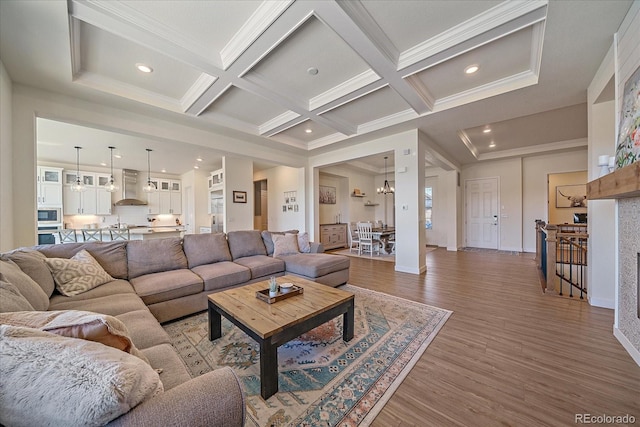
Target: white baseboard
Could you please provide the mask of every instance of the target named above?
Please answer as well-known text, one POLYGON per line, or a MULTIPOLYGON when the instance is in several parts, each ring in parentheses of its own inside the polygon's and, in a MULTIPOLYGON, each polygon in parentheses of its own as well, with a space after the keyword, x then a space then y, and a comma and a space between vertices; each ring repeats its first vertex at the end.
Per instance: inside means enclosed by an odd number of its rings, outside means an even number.
POLYGON ((522 248, 512 247, 500 247, 499 250, 504 251, 521 252, 522 252, 522 248))
POLYGON ((625 349, 631 356, 638 366, 640 366, 640 350, 634 347, 633 345, 627 338, 618 328, 614 326, 613 331, 614 335, 625 349))
POLYGON ((400 272, 415 274, 419 275, 426 272, 426 265, 422 266, 418 269, 410 267, 401 266, 397 264, 395 266, 395 271, 400 272))
POLYGON ((588 296, 588 301, 590 305, 603 308, 611 309, 615 309, 615 301, 613 300, 597 298, 589 298, 588 296))

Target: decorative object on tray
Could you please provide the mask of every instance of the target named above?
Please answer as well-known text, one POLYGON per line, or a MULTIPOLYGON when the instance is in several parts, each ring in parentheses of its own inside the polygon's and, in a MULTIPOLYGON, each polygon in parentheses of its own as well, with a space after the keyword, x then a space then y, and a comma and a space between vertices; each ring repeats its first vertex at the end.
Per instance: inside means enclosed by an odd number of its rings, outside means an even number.
POLYGON ((271 296, 270 289, 266 289, 256 292, 256 298, 257 298, 270 304, 304 293, 304 289, 302 287, 289 283, 285 284, 282 284, 274 296, 271 296), (285 285, 291 285, 288 291, 283 291, 282 286, 285 285))

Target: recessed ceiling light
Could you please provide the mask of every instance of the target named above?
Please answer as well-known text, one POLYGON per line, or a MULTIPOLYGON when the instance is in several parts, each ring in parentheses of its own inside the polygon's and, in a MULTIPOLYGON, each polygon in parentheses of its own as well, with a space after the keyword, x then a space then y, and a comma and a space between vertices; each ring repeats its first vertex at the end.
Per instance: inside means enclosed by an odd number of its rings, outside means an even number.
POLYGON ((311 67, 307 69, 307 73, 310 75, 317 75, 319 71, 318 69, 314 67, 311 67))
POLYGON ((202 162, 204 160, 200 157, 199 156, 196 160, 199 162, 202 162))
POLYGON ((102 166, 106 166, 108 165, 104 162, 101 162, 100 165, 102 166))
POLYGON ((145 64, 141 63, 138 63, 135 65, 138 70, 144 73, 149 73, 153 72, 153 68, 145 64))
POLYGON ((194 169, 199 169, 199 167, 200 166, 196 165, 195 164, 194 169))
POLYGON ((465 68, 464 72, 467 74, 472 74, 476 73, 479 69, 479 66, 474 64, 475 65, 471 65, 465 68))
POLYGON ((161 171, 162 173, 166 173, 166 169, 162 169, 161 171))
POLYGON ((309 134, 313 132, 313 130, 311 129, 307 129, 306 128, 305 133, 309 134))
POLYGON ((489 128, 487 128, 483 130, 483 133, 490 133, 491 131, 491 129, 489 128))
POLYGON ((496 147, 495 141, 494 143, 492 140, 489 146, 489 148, 493 148, 496 147))
POLYGON ((114 154, 114 157, 118 159, 121 159, 122 157, 122 155, 120 154, 114 154))

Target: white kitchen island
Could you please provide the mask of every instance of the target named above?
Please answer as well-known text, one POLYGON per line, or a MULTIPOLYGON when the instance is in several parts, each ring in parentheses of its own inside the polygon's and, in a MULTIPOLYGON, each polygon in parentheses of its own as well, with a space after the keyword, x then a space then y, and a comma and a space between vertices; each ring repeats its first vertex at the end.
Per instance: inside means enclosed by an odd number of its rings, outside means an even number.
MULTIPOLYGON (((130 240, 146 240, 162 238, 181 237, 184 235, 185 228, 182 226, 159 226, 157 227, 135 227, 129 229, 130 235, 130 240)), ((39 230, 38 234, 51 234, 54 236, 56 245, 60 242, 58 230, 39 230)), ((111 238, 109 228, 101 228, 99 230, 102 236, 102 241, 106 242, 111 241, 111 238)), ((75 231, 77 242, 82 242, 84 241, 82 229, 75 229, 75 231)))

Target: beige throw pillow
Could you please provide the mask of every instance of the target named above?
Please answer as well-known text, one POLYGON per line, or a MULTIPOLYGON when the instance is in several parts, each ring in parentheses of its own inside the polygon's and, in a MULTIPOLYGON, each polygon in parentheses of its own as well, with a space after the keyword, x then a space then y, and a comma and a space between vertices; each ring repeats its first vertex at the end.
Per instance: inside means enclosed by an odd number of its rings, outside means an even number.
POLYGON ((104 345, 89 341, 64 337, 35 329, 0 324, 0 352, 2 359, 0 366, 0 424, 9 426, 97 426, 106 424, 146 400, 163 392, 163 386, 156 371, 137 357, 104 345))
POLYGON ((299 251, 303 253, 310 253, 311 249, 309 235, 307 232, 305 232, 297 234, 299 251))
POLYGON ((293 234, 277 235, 272 235, 274 245, 274 249, 273 256, 275 257, 279 256, 299 253, 298 243, 298 239, 297 234, 293 234))
POLYGON ((69 310, 62 311, 24 311, 9 313, 0 313, 0 324, 32 328, 71 338, 77 338, 100 343, 131 354, 149 363, 145 355, 136 348, 130 337, 127 329, 123 322, 112 316, 85 311, 69 310))
POLYGON ((57 258, 47 258, 45 261, 50 269, 54 278, 58 291, 65 296, 73 296, 87 291, 103 284, 114 280, 89 253, 89 252, 83 249, 74 255, 71 259, 57 258))

